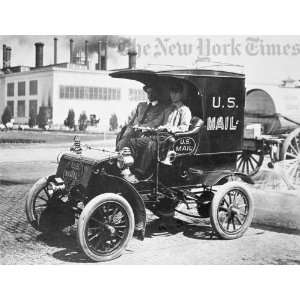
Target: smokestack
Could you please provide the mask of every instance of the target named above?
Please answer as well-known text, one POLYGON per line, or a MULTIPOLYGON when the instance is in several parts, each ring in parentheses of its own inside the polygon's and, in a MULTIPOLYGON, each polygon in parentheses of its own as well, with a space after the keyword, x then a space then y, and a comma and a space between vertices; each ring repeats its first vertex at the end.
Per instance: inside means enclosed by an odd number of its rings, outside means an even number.
POLYGON ((35 43, 36 50, 35 61, 35 66, 36 68, 44 66, 43 65, 43 50, 44 44, 42 43, 35 43))
POLYGON ((55 36, 54 41, 54 63, 56 66, 57 62, 57 40, 58 40, 55 36))
POLYGON ((74 57, 72 56, 74 56, 73 52, 74 48, 74 43, 73 39, 70 39, 70 63, 73 63, 74 59, 74 57))
POLYGON ((85 65, 88 66, 88 42, 86 39, 85 44, 85 65))
POLYGON ((11 47, 6 47, 6 68, 10 68, 11 66, 11 51, 12 51, 11 47))
POLYGON ((101 56, 101 70, 107 70, 107 59, 108 45, 106 41, 104 44, 104 56, 101 56))
POLYGON ((136 60, 137 52, 134 50, 130 50, 128 51, 129 65, 129 69, 135 69, 136 67, 136 60))
POLYGON ((97 70, 101 70, 101 52, 102 46, 101 41, 98 41, 98 59, 97 70))
POLYGON ((6 67, 7 55, 6 53, 7 49, 6 51, 6 46, 7 45, 3 44, 3 69, 7 68, 6 67))

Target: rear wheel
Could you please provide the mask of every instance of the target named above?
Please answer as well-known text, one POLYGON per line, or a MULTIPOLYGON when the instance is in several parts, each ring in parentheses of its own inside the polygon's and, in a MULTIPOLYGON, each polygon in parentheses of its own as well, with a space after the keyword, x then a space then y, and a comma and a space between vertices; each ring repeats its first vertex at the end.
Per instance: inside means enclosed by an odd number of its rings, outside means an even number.
POLYGON ((95 261, 108 261, 120 256, 133 235, 135 224, 133 211, 126 199, 117 194, 107 193, 96 197, 89 202, 81 213, 78 224, 77 234, 80 246, 84 253, 91 259, 95 261))
POLYGON ((246 184, 239 182, 229 182, 220 187, 218 191, 216 192, 211 204, 211 208, 210 217, 212 226, 217 234, 224 239, 235 239, 241 237, 249 227, 252 221, 254 208, 252 196, 246 184))

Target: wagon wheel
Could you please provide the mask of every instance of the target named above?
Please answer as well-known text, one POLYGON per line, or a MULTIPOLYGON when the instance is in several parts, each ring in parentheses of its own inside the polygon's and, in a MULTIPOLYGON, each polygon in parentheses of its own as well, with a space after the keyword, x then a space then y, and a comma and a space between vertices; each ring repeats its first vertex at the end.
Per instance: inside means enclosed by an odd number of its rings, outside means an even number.
POLYGON ((282 161, 281 165, 283 166, 285 170, 285 174, 290 184, 300 184, 300 128, 297 128, 289 134, 287 138, 285 139, 280 152, 280 158, 282 161))
POLYGON ((253 199, 248 187, 244 183, 238 182, 230 182, 225 184, 218 190, 213 199, 211 205, 210 220, 214 230, 222 239, 235 239, 241 237, 249 227, 253 218, 253 199))
POLYGON ((246 150, 242 150, 244 151, 239 155, 238 154, 237 160, 236 171, 246 174, 250 176, 251 176, 257 173, 261 166, 263 162, 264 158, 264 153, 265 152, 261 151, 254 152, 246 150))
POLYGON ((91 260, 98 261, 109 261, 121 255, 133 235, 135 224, 133 211, 126 199, 117 194, 107 193, 96 197, 89 202, 81 213, 78 224, 77 235, 81 249, 91 260))

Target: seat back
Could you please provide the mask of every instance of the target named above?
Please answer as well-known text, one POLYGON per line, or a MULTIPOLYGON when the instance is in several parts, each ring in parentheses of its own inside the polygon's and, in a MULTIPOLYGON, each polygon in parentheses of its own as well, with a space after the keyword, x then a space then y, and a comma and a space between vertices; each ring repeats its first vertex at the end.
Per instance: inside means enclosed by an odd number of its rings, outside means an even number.
POLYGON ((175 136, 178 137, 183 137, 198 134, 204 123, 202 119, 196 116, 194 116, 191 120, 189 128, 189 130, 185 132, 181 132, 175 133, 175 136))
POLYGON ((202 119, 196 116, 192 117, 189 128, 189 132, 190 131, 197 127, 201 127, 203 123, 202 119))

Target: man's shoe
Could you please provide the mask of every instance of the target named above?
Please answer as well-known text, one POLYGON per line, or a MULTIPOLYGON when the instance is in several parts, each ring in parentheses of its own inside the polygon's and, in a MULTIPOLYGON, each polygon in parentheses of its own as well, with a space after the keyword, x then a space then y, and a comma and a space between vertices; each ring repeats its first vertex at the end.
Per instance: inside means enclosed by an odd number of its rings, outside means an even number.
POLYGON ((122 171, 121 174, 122 174, 124 179, 133 184, 138 183, 139 181, 135 176, 135 175, 131 173, 129 169, 126 169, 122 171))
POLYGON ((124 179, 133 184, 135 184, 139 182, 139 181, 135 176, 134 174, 131 174, 127 176, 124 176, 124 179))

